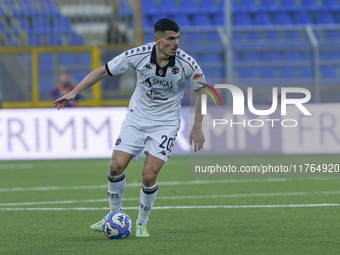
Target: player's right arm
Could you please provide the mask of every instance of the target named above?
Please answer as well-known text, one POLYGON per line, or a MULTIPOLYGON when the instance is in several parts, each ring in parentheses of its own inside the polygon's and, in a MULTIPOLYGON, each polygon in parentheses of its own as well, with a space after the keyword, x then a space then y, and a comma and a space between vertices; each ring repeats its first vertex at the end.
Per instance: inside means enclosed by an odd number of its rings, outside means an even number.
POLYGON ((54 101, 54 107, 58 108, 58 110, 63 107, 65 102, 69 100, 72 100, 79 94, 83 91, 92 86, 105 77, 109 75, 108 74, 105 65, 98 68, 87 75, 73 90, 54 101))

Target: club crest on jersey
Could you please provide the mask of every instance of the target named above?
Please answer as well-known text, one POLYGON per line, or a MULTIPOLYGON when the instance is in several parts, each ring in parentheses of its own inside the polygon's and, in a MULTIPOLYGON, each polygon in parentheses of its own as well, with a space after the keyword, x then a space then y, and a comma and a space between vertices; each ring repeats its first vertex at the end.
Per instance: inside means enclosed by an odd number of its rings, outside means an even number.
POLYGON ((118 146, 121 142, 121 138, 119 137, 116 141, 115 145, 118 146))
POLYGON ((174 75, 178 74, 179 70, 180 69, 176 66, 172 68, 172 72, 174 75))
POLYGON ((162 76, 164 71, 162 70, 164 69, 159 69, 159 75, 161 75, 162 76))

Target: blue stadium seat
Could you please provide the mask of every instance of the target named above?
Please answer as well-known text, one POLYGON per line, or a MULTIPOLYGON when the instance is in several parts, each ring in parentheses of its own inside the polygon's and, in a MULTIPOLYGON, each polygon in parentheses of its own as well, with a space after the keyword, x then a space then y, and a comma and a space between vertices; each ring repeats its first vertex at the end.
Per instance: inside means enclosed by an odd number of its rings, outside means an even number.
POLYGON ((82 45, 83 43, 83 38, 81 36, 74 34, 70 36, 69 36, 68 40, 68 44, 71 45, 82 45))
POLYGON ((39 71, 42 70, 53 70, 54 65, 53 60, 53 54, 49 53, 42 53, 38 55, 38 65, 39 71))
POLYGON ((263 60, 268 61, 279 61, 281 60, 281 56, 279 52, 264 52, 263 56, 263 60))
POLYGON ((264 34, 264 36, 266 39, 267 40, 277 41, 281 39, 279 31, 265 31, 264 34))
POLYGON ((255 13, 254 18, 254 24, 257 25, 270 25, 272 24, 270 16, 268 13, 255 13))
POLYGON ((91 57, 90 53, 86 52, 80 52, 77 56, 79 63, 80 63, 86 66, 89 66, 91 62, 91 57))
POLYGON ((327 51, 321 51, 320 54, 320 59, 325 60, 336 60, 340 59, 340 51, 338 50, 339 51, 333 50, 329 50, 327 51))
POLYGON ((34 46, 32 47, 36 46, 40 46, 41 45, 40 38, 40 37, 35 35, 31 35, 30 37, 29 35, 28 42, 29 46, 34 46))
POLYGON ((54 24, 54 29, 53 27, 54 32, 59 33, 68 33, 72 31, 71 29, 71 25, 69 19, 66 17, 61 16, 56 18, 54 24))
POLYGON ((312 18, 310 14, 311 13, 305 12, 299 12, 295 14, 295 24, 311 24, 313 23, 312 18))
POLYGON ((247 67, 238 67, 240 68, 235 68, 235 69, 238 74, 238 78, 253 78, 255 77, 253 68, 247 67))
POLYGON ((208 26, 212 25, 212 21, 209 16, 208 14, 197 14, 193 16, 193 25, 196 26, 208 26))
POLYGON ((233 1, 233 5, 232 7, 235 12, 244 11, 256 11, 259 7, 256 2, 256 0, 235 0, 233 1))
POLYGON ((175 14, 174 19, 179 26, 190 26, 192 25, 190 19, 188 15, 176 15, 175 14))
POLYGON ((238 25, 252 25, 251 19, 249 15, 247 14, 249 13, 235 13, 233 16, 234 22, 233 20, 233 24, 237 26, 238 25))
POLYGON ((75 65, 79 64, 76 59, 76 54, 78 53, 61 53, 57 56, 59 56, 59 64, 66 67, 69 66, 75 65))
POLYGON ((296 72, 296 68, 292 67, 281 67, 280 70, 280 78, 296 78, 297 76, 296 72))
POLYGON ((331 24, 335 23, 334 20, 333 14, 331 12, 327 12, 321 11, 316 13, 316 23, 319 24, 331 24))
POLYGON ((53 31, 52 30, 48 25, 48 22, 46 18, 47 17, 39 16, 35 18, 34 21, 33 31, 39 34, 47 34, 53 31))
POLYGON ((255 31, 248 31, 246 34, 245 38, 247 39, 245 40, 257 40, 257 41, 261 40, 261 32, 255 31))
POLYGON ((204 75, 208 78, 220 78, 224 77, 224 72, 223 68, 205 68, 204 71, 204 75))
POLYGON ((236 62, 241 61, 242 60, 241 55, 242 55, 244 54, 237 52, 239 51, 234 51, 233 54, 233 61, 236 62))
POLYGON ((197 1, 195 0, 180 0, 179 3, 179 7, 182 13, 183 12, 185 14, 190 14, 199 13, 199 7, 197 5, 197 1))
POLYGON ((320 70, 320 74, 321 78, 340 78, 337 76, 336 67, 334 66, 321 66, 320 70))
POLYGON ((321 7, 319 5, 318 3, 318 0, 301 0, 301 7, 304 9, 312 10, 316 10, 321 7))
POLYGON ((299 32, 297 31, 288 31, 284 33, 284 35, 285 39, 289 41, 290 40, 299 40, 300 38, 301 37, 299 32))
POLYGON ((62 44, 62 39, 60 34, 54 34, 48 37, 48 44, 52 46, 61 46, 62 44))
POLYGON ((260 4, 261 10, 267 10, 271 11, 276 10, 280 7, 279 6, 275 0, 260 0, 260 4))
POLYGON ((190 35, 187 35, 187 43, 190 44, 191 44, 191 43, 195 45, 196 44, 197 46, 197 44, 202 42, 202 38, 200 33, 190 33, 190 35))
MULTIPOLYGON (((203 0, 199 1, 199 10, 202 12, 217 15, 215 14, 222 13, 223 13, 223 4, 224 0, 214 0, 206 1, 203 0)), ((183 0, 186 1, 188 0, 183 0)))
POLYGON ((157 14, 159 10, 158 9, 158 4, 157 6, 154 0, 141 0, 141 8, 142 12, 144 15, 149 14, 154 15, 152 14, 157 14))
MULTIPOLYGON (((161 13, 166 14, 174 14, 179 12, 180 10, 177 5, 177 3, 173 0, 160 0, 160 2, 158 12, 160 11, 161 13)), ((184 13, 185 14, 185 10, 182 10, 184 13)))
POLYGON ((301 56, 302 60, 307 60, 311 61, 312 59, 312 54, 311 50, 303 50, 305 51, 301 51, 301 56))
POLYGON ((122 0, 118 0, 119 10, 120 15, 125 16, 132 16, 133 14, 133 8, 130 3, 129 1, 122 0))
POLYGON ((306 67, 301 67, 297 68, 298 73, 298 77, 301 78, 313 78, 312 67, 308 67, 308 66, 306 67))
POLYGON ((218 63, 222 62, 223 58, 223 55, 221 55, 218 53, 205 53, 203 54, 202 55, 202 59, 201 59, 202 61, 211 62, 220 62, 218 63))
POLYGON ((146 33, 148 34, 144 33, 144 42, 146 43, 153 42, 154 41, 153 36, 154 36, 153 33, 146 33))
POLYGON ((274 78, 276 77, 275 70, 274 68, 268 67, 263 67, 265 68, 261 68, 260 71, 260 78, 274 78))
POLYGON ((224 15, 223 13, 219 13, 215 15, 214 14, 213 25, 220 26, 224 26, 224 15))
POLYGON ((190 54, 192 58, 193 58, 199 63, 201 60, 201 54, 199 54, 196 52, 191 52, 190 54))
POLYGON ((1 33, 5 34, 6 32, 5 28, 3 23, 0 23, 0 33, 1 33))
POLYGON ((285 51, 283 54, 283 60, 300 60, 302 59, 301 55, 299 51, 285 51))
POLYGON ((244 52, 243 56, 243 60, 246 61, 261 61, 261 56, 259 52, 244 52))
POLYGON ((337 11, 340 9, 340 5, 338 1, 339 0, 324 0, 322 3, 322 7, 323 5, 324 9, 330 10, 337 11))
POLYGON ((154 23, 153 25, 152 19, 152 16, 142 15, 142 27, 153 27, 154 23))
POLYGON ((291 25, 292 23, 292 19, 289 13, 290 12, 276 12, 274 15, 274 17, 273 24, 278 25, 291 25))
MULTIPOLYGON (((159 20, 163 18, 167 18, 174 19, 171 15, 161 14, 158 14, 150 16, 152 17, 151 27, 153 27, 155 23, 159 20)), ((175 19, 175 20, 178 24, 177 19, 175 19)))
POLYGON ((39 80, 39 91, 41 92, 43 91, 52 93, 51 92, 55 82, 54 79, 53 71, 45 71, 41 73, 39 73, 38 82, 39 80))
POLYGON ((299 7, 300 9, 300 7, 297 1, 295 0, 283 0, 285 1, 281 1, 281 8, 279 9, 290 11, 294 11, 298 9, 299 7))
POLYGON ((234 32, 232 34, 232 39, 234 43, 236 43, 241 40, 242 37, 241 37, 240 33, 234 32))
POLYGON ((325 30, 324 33, 325 38, 328 40, 339 40, 340 38, 340 31, 336 30, 325 30))

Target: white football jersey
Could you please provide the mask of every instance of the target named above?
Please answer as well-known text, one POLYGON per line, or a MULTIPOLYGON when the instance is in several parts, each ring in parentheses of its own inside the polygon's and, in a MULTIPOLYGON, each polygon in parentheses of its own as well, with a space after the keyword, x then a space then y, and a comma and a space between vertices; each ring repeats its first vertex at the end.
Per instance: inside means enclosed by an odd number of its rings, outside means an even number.
POLYGON ((108 74, 112 76, 120 74, 133 69, 137 71, 137 83, 129 104, 129 110, 128 114, 135 118, 152 122, 159 123, 159 122, 176 124, 180 122, 180 111, 181 103, 186 85, 187 79, 190 83, 191 88, 195 91, 205 86, 198 82, 206 83, 204 75, 200 67, 192 57, 182 50, 178 49, 176 55, 169 58, 169 62, 165 67, 161 68, 156 61, 156 43, 149 43, 144 45, 131 49, 115 57, 105 65, 108 74))

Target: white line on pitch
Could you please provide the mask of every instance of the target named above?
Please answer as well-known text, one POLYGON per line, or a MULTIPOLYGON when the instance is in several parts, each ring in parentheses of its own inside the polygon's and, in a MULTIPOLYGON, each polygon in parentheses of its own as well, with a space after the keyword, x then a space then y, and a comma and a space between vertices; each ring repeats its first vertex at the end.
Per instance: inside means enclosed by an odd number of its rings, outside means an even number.
POLYGON ((34 165, 29 163, 23 163, 21 164, 1 164, 0 166, 0 170, 7 169, 5 170, 10 169, 30 169, 34 167, 34 165))
MULTIPOLYGON (((221 205, 199 206, 169 206, 153 207, 152 210, 159 210, 180 209, 232 209, 255 208, 288 208, 311 207, 336 207, 340 206, 340 203, 322 203, 320 204, 288 204, 266 205, 221 205)), ((107 207, 94 208, 88 207, 78 207, 74 208, 0 208, 1 211, 67 211, 69 210, 78 211, 105 210, 107 211, 110 209, 107 207)), ((140 207, 123 207, 122 210, 138 210, 140 207)))
MULTIPOLYGON (((157 200, 170 200, 191 199, 205 199, 224 198, 228 198, 251 197, 259 197, 282 196, 292 196, 315 195, 323 195, 336 194, 340 194, 340 191, 322 191, 318 192, 302 192, 280 193, 273 193, 237 194, 210 195, 186 196, 171 196, 157 197, 157 200)), ((86 203, 90 203, 107 202, 107 199, 92 199, 90 200, 76 200, 54 201, 31 202, 13 203, 0 203, 0 207, 3 206, 25 206, 32 205, 63 204, 86 203)), ((137 201, 141 198, 136 197, 134 198, 123 198, 124 201, 137 201)))
MULTIPOLYGON (((159 186, 167 186, 188 185, 212 184, 235 183, 240 183, 263 182, 280 182, 287 181, 293 179, 280 178, 275 179, 233 179, 211 180, 202 180, 184 181, 162 182, 158 182, 159 186)), ((44 187, 36 187, 26 188, 20 187, 18 188, 0 189, 0 192, 5 192, 28 191, 37 191, 60 190, 70 190, 93 189, 100 189, 107 188, 107 184, 105 185, 100 185, 78 186, 68 186, 62 187, 64 186, 44 187)), ((125 187, 140 187, 142 183, 127 183, 125 187)))

